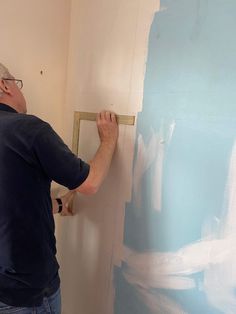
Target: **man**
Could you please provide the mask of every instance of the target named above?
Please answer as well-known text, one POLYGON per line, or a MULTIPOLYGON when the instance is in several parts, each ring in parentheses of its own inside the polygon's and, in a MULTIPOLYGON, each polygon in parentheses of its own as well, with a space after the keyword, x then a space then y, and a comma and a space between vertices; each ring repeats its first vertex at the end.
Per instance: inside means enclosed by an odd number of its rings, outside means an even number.
MULTIPOLYGON (((54 131, 49 124, 32 115, 27 115, 26 101, 21 91, 23 85, 22 81, 14 78, 4 66, 0 63, 0 313, 17 313, 21 314, 42 313, 60 313, 60 282, 58 274, 58 264, 56 258, 56 243, 54 235, 54 222, 52 210, 52 201, 50 197, 50 185, 53 180, 71 190, 75 190, 85 194, 93 194, 97 192, 108 172, 117 141, 118 135, 118 128, 115 115, 109 112, 102 112, 98 114, 97 121, 98 130, 101 142, 97 152, 91 162, 87 164, 73 154, 54 131)), ((57 202, 53 199, 55 213, 57 202)), ((59 199, 57 206, 61 207, 59 199)))

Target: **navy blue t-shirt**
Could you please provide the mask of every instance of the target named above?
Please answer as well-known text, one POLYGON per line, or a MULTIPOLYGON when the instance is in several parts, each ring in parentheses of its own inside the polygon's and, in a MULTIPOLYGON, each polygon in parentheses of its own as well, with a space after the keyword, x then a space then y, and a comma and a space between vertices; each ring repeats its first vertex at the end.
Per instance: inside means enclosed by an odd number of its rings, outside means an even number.
POLYGON ((41 304, 44 296, 52 294, 59 288, 58 265, 56 258, 56 242, 54 234, 55 228, 50 195, 50 186, 52 180, 71 189, 75 189, 83 183, 89 174, 89 165, 74 155, 54 131, 49 124, 32 115, 20 114, 10 107, 4 104, 0 104, 0 301, 13 306, 37 306, 41 304))

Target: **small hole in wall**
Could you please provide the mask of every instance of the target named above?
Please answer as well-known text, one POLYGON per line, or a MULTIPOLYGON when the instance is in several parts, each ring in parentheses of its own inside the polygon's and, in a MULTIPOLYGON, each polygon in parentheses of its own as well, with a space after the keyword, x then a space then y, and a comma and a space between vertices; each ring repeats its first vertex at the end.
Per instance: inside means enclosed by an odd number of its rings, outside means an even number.
POLYGON ((43 71, 41 69, 40 74, 43 75, 43 71))

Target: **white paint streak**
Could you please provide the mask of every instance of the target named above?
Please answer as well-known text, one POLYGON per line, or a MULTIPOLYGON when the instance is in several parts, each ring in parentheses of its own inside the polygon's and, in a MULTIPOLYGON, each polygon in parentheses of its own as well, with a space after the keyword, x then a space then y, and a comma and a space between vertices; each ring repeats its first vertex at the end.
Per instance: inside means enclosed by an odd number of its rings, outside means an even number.
MULTIPOLYGON (((154 295, 151 289, 156 288, 179 290, 182 289, 191 289, 196 287, 195 281, 187 276, 204 271, 204 283, 201 289, 205 290, 209 303, 213 306, 224 313, 228 314, 232 314, 236 312, 236 300, 235 296, 236 278, 236 192, 236 143, 233 148, 230 162, 228 180, 226 191, 226 203, 228 207, 225 218, 221 220, 217 217, 213 217, 214 222, 220 230, 218 236, 209 224, 204 229, 205 237, 196 243, 191 244, 175 252, 150 252, 138 253, 126 247, 124 250, 124 260, 127 265, 124 272, 125 279, 138 289, 148 307, 149 306, 151 313, 162 313, 163 309, 159 299, 160 293, 154 295)), ((169 303, 173 308, 173 312, 169 309, 169 313, 178 313, 173 304, 169 303)), ((172 302, 167 296, 164 303, 172 302)))
POLYGON ((236 278, 236 223, 236 169, 236 144, 235 142, 232 152, 229 169, 228 180, 226 190, 226 203, 228 206, 225 219, 222 219, 220 235, 223 240, 228 243, 221 242, 217 249, 222 252, 229 251, 222 262, 206 269, 204 279, 204 286, 209 302, 215 307, 224 313, 228 314, 232 314, 236 312, 236 300, 235 296, 236 278))
POLYGON ((162 203, 161 204, 162 194, 162 177, 163 171, 164 151, 164 143, 163 145, 161 140, 158 144, 158 151, 155 163, 155 167, 153 180, 152 187, 152 206, 155 210, 160 212, 162 203))
POLYGON ((161 212, 162 183, 163 165, 165 150, 165 143, 169 145, 173 135, 175 127, 175 122, 173 121, 167 128, 167 133, 163 121, 158 135, 152 129, 150 138, 146 145, 141 134, 140 133, 138 137, 138 142, 137 157, 134 165, 133 184, 133 194, 134 202, 136 209, 136 214, 139 215, 142 207, 142 180, 147 170, 154 164, 154 173, 151 186, 152 186, 151 196, 152 202, 152 208, 157 211, 161 212))
POLYGON ((135 162, 134 169, 133 182, 133 194, 135 207, 140 210, 142 206, 142 181, 143 177, 146 172, 155 161, 157 157, 158 153, 160 149, 160 140, 158 135, 154 134, 154 132, 153 132, 149 141, 147 145, 144 144, 143 138, 141 134, 138 136, 138 145, 137 158, 135 162))
POLYGON ((136 208, 139 209, 141 208, 142 201, 142 197, 141 193, 142 189, 141 185, 142 183, 142 178, 145 171, 145 162, 146 154, 144 145, 142 135, 139 135, 138 138, 138 142, 137 157, 136 161, 134 165, 133 184, 133 191, 134 203, 136 208))
POLYGON ((176 122, 174 121, 173 121, 170 126, 169 129, 169 133, 167 141, 168 145, 169 145, 172 139, 174 131, 176 126, 176 122))
POLYGON ((138 293, 139 291, 139 296, 142 301, 147 305, 149 309, 151 314, 161 314, 165 313, 172 314, 185 314, 184 310, 183 310, 179 304, 172 300, 168 297, 161 293, 156 294, 147 292, 146 290, 139 288, 137 288, 138 293))
POLYGON ((145 289, 157 288, 166 289, 182 290, 191 289, 196 287, 196 285, 193 279, 185 277, 177 276, 164 276, 166 275, 153 276, 149 275, 148 278, 140 272, 136 271, 132 272, 134 273, 129 273, 129 270, 127 270, 124 275, 128 282, 132 283, 133 285, 137 285, 145 289))
MULTIPOLYGON (((165 253, 159 252, 152 252, 138 253, 127 248, 125 250, 125 254, 124 259, 128 266, 127 272, 140 275, 143 278, 148 282, 159 282, 159 277, 170 276, 187 276, 203 270, 211 265, 222 263, 231 253, 234 238, 229 238, 224 240, 210 240, 212 241, 203 240, 185 247, 175 252, 169 252, 165 253)), ((150 284, 149 285, 151 287, 155 287, 150 284)), ((157 287, 163 288, 161 285, 157 287)), ((172 287, 172 289, 176 289, 176 287, 172 287)))
POLYGON ((163 168, 165 149, 166 145, 164 145, 166 142, 167 146, 169 146, 175 129, 176 124, 174 120, 167 128, 167 133, 166 137, 167 139, 165 141, 164 136, 165 132, 164 123, 162 123, 161 130, 161 134, 157 149, 157 154, 155 162, 155 167, 153 180, 152 189, 152 206, 156 211, 160 212, 162 207, 162 186, 163 168))
POLYGON ((236 232, 236 192, 235 194, 236 188, 236 144, 235 142, 232 152, 232 156, 231 156, 229 172, 228 176, 228 180, 226 190, 226 200, 228 205, 228 209, 227 214, 225 221, 225 225, 222 229, 223 231, 223 235, 226 236, 236 232))

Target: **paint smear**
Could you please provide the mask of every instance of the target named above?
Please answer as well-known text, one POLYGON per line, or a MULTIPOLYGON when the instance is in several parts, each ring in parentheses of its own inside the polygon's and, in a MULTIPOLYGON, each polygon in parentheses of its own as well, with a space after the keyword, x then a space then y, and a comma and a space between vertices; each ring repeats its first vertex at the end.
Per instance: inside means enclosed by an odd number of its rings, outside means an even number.
POLYGON ((154 296, 152 293, 153 288, 180 290, 196 288, 196 283, 189 276, 200 272, 204 272, 204 283, 202 288, 206 293, 209 303, 216 308, 224 313, 231 314, 235 313, 236 305, 235 293, 236 281, 236 272, 235 268, 236 260, 236 198, 235 194, 236 188, 236 143, 233 148, 230 164, 226 197, 228 201, 228 208, 226 217, 220 223, 220 231, 218 235, 213 234, 209 234, 206 238, 182 248, 175 252, 150 252, 140 253, 125 247, 124 250, 124 261, 127 266, 124 271, 124 275, 127 281, 134 286, 142 288, 140 292, 145 300, 154 311, 155 306, 158 314, 162 307, 156 302, 161 295, 154 296))
POLYGON ((136 160, 134 165, 133 184, 133 197, 135 205, 137 209, 137 215, 138 213, 138 209, 142 209, 141 208, 143 204, 142 195, 142 181, 144 176, 146 172, 155 161, 160 150, 162 150, 162 146, 160 142, 160 138, 158 134, 152 133, 150 140, 149 140, 147 145, 146 146, 144 142, 141 133, 138 137, 137 159, 136 160))
POLYGON ((151 196, 152 200, 152 208, 157 211, 161 212, 162 183, 163 165, 165 150, 165 146, 170 144, 174 132, 175 126, 175 122, 172 122, 167 128, 167 133, 162 123, 162 125, 159 134, 152 131, 152 134, 146 145, 144 142, 143 138, 141 134, 138 135, 137 154, 136 160, 134 165, 133 184, 133 195, 134 203, 137 209, 137 216, 143 204, 142 193, 143 178, 150 167, 154 165, 154 172, 152 182, 151 184, 152 188, 151 196))
POLYGON ((205 270, 204 281, 204 287, 210 304, 224 313, 231 314, 236 313, 236 300, 235 296, 236 278, 236 223, 236 168, 236 142, 234 145, 230 162, 228 180, 226 191, 226 201, 228 205, 227 213, 225 218, 223 218, 220 224, 221 228, 219 236, 223 239, 219 243, 218 250, 218 254, 222 256, 223 252, 227 253, 220 264, 212 265, 205 270))
POLYGON ((173 300, 161 293, 157 296, 154 294, 143 289, 139 288, 137 288, 138 293, 139 291, 139 296, 145 304, 146 304, 150 311, 150 314, 162 314, 166 313, 171 314, 185 314, 185 312, 179 304, 173 300))

